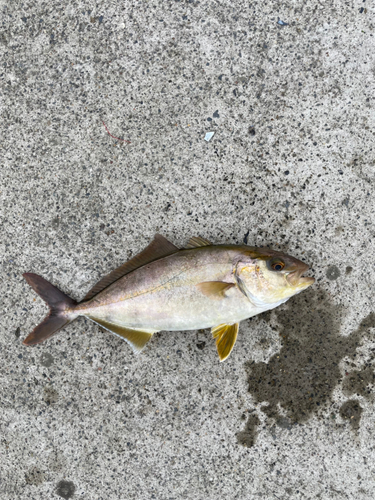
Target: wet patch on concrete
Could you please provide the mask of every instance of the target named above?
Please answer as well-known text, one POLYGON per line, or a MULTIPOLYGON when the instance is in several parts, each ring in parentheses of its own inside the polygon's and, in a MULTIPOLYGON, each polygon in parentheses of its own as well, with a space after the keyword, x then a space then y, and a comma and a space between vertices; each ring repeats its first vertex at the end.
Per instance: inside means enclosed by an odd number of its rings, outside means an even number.
POLYGON ((45 480, 45 475, 39 468, 35 467, 34 467, 28 471, 25 476, 26 482, 26 483, 30 485, 37 486, 41 485, 45 480))
POLYGON ((344 420, 348 420, 354 430, 358 430, 360 422, 361 416, 363 410, 360 404, 359 400, 352 399, 347 401, 341 406, 340 411, 340 415, 344 420))
POLYGON ((343 382, 343 391, 346 396, 360 395, 365 397, 368 399, 373 398, 373 387, 375 383, 375 374, 373 368, 370 366, 366 366, 361 370, 354 370, 348 373, 343 382))
POLYGON ((57 402, 59 397, 59 393, 54 389, 50 386, 46 386, 43 390, 43 399, 47 405, 49 405, 57 402))
POLYGON ((237 434, 237 439, 239 443, 246 447, 252 447, 255 442, 257 434, 257 428, 260 423, 259 417, 255 414, 249 416, 244 430, 238 433, 237 434))
MULTIPOLYGON (((246 364, 248 375, 249 390, 256 403, 266 403, 261 409, 267 416, 277 422, 286 418, 290 425, 306 422, 311 416, 317 413, 327 404, 336 386, 342 382, 342 376, 339 365, 344 356, 354 360, 363 335, 370 327, 375 327, 375 314, 373 313, 363 320, 356 331, 346 337, 340 335, 340 331, 343 309, 331 301, 326 293, 312 290, 307 291, 289 300, 287 309, 279 309, 275 311, 282 343, 281 351, 270 358, 268 363, 252 361, 246 364), (287 416, 280 415, 279 405, 287 416)), ((374 380, 372 367, 367 366, 362 371, 352 372, 352 377, 343 383, 343 390, 346 395, 356 394, 368 397, 368 384, 374 380)), ((254 435, 255 431, 251 426, 251 431, 254 435)))
POLYGON ((58 495, 66 500, 69 500, 73 495, 75 491, 75 486, 73 482, 69 481, 62 480, 57 484, 56 493, 58 495))
POLYGON ((293 424, 291 420, 287 418, 283 417, 276 419, 276 426, 277 426, 283 429, 290 430, 292 429, 292 426, 293 424))

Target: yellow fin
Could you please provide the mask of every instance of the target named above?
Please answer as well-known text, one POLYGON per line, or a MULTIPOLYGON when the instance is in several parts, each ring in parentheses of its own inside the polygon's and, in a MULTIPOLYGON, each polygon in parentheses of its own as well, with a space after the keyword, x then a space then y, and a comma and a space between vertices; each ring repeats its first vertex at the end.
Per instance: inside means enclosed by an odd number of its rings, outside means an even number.
POLYGON ((230 354, 233 348, 236 341, 239 327, 239 323, 234 323, 236 324, 230 325, 222 324, 212 328, 211 331, 214 339, 216 337, 216 344, 219 357, 221 362, 225 360, 230 354))
POLYGON ((102 319, 92 318, 93 321, 101 326, 105 329, 122 338, 131 346, 135 354, 140 353, 143 349, 152 336, 157 330, 146 330, 148 331, 138 330, 134 329, 113 324, 102 319))
POLYGON ((221 299, 225 297, 225 292, 236 285, 232 284, 234 283, 229 283, 217 281, 210 281, 206 282, 202 282, 196 285, 196 286, 204 295, 213 299, 221 299))
POLYGON ((187 249, 200 247, 207 246, 211 246, 212 244, 211 242, 207 240, 200 237, 191 237, 188 242, 186 246, 187 249))
POLYGON ((94 286, 86 295, 82 301, 87 301, 114 282, 134 270, 151 262, 172 254, 178 251, 179 249, 165 238, 158 234, 156 234, 153 241, 142 251, 137 255, 104 277, 97 283, 94 286))

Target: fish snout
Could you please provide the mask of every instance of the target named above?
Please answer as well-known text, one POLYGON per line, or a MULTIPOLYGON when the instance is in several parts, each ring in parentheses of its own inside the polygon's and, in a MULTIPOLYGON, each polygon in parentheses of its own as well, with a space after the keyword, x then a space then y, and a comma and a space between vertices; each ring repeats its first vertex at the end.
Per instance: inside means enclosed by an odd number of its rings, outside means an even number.
POLYGON ((292 272, 287 275, 287 280, 290 285, 294 287, 300 287, 305 288, 311 285, 315 282, 315 278, 311 277, 303 277, 302 275, 309 270, 309 266, 303 262, 299 261, 296 270, 292 272))
POLYGON ((297 266, 297 270, 300 274, 300 276, 309 270, 309 266, 308 265, 301 261, 299 261, 297 266))

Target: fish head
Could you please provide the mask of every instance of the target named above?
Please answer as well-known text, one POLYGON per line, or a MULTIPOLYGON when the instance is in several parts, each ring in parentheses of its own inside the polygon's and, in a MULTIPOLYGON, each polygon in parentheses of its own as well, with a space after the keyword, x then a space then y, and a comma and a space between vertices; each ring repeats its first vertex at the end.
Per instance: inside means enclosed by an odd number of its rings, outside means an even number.
POLYGON ((292 296, 302 291, 313 284, 316 280, 312 277, 305 277, 302 275, 308 271, 309 266, 303 262, 287 254, 264 248, 254 248, 249 251, 245 252, 245 259, 240 259, 237 264, 236 271, 238 278, 238 284, 243 286, 243 291, 253 303, 261 305, 282 303, 292 296))

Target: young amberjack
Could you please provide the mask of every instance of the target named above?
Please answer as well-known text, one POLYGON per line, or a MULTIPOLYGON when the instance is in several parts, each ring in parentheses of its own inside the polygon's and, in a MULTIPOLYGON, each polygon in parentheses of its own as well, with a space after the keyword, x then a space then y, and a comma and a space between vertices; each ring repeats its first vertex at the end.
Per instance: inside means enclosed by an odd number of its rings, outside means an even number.
POLYGON ((240 321, 276 307, 314 283, 314 278, 301 276, 309 269, 306 264, 286 254, 265 248, 229 245, 214 245, 199 237, 192 237, 184 250, 178 248, 158 234, 146 249, 99 281, 88 293, 82 302, 77 303, 40 276, 30 273, 24 273, 25 279, 50 307, 50 313, 23 342, 27 345, 39 344, 79 316, 83 316, 95 322, 105 329, 121 337, 138 353, 143 349, 154 333, 162 330, 171 331, 210 328, 215 339, 220 360, 225 360, 232 350, 236 340, 240 321))

